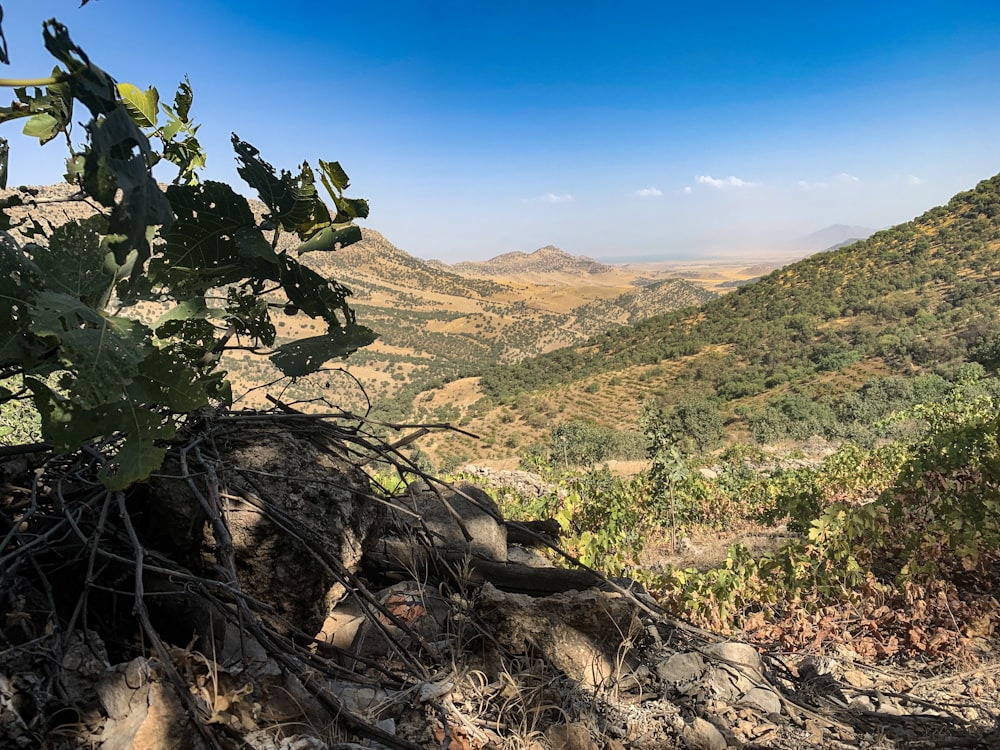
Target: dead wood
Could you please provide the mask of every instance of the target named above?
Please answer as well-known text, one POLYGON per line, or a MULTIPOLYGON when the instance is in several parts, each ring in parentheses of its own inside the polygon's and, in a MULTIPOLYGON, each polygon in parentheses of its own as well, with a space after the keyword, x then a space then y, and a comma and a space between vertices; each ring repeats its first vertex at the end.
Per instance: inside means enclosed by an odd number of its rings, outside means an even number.
POLYGON ((458 585, 480 586, 487 582, 504 591, 542 596, 573 590, 583 590, 601 585, 605 577, 590 570, 548 567, 540 568, 513 563, 490 560, 451 550, 434 549, 395 538, 382 538, 366 554, 366 562, 375 570, 383 574, 396 574, 400 577, 421 579, 421 573, 431 572, 435 578, 446 580, 458 585))

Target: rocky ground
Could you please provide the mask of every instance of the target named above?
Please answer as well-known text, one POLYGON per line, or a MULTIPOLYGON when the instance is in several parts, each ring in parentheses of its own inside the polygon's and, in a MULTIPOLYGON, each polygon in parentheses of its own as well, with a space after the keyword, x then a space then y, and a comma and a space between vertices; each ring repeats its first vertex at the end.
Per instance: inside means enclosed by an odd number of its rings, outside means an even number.
POLYGON ((81 463, 12 460, 4 464, 0 561, 0 746, 68 748, 246 748, 294 750, 397 748, 610 750, 760 748, 999 748, 998 665, 986 661, 938 672, 933 664, 865 664, 849 653, 770 653, 667 617, 639 587, 586 570, 554 566, 537 549, 552 546, 552 528, 504 522, 489 494, 474 484, 446 486, 426 476, 408 486, 384 486, 361 471, 392 453, 357 425, 348 428, 294 415, 242 415, 205 419, 183 436, 155 481, 126 497, 92 485, 81 463))

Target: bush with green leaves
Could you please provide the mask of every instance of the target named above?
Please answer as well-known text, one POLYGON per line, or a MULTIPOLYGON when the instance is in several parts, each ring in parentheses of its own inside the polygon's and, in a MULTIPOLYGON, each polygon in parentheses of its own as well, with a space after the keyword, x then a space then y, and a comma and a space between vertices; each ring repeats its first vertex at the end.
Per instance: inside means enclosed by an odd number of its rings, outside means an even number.
MULTIPOLYGON (((817 469, 797 469, 758 478, 756 491, 779 512, 787 512, 804 535, 755 560, 743 546, 735 545, 722 565, 709 571, 669 570, 656 582, 667 606, 699 623, 728 633, 762 619, 754 615, 767 607, 763 637, 783 639, 788 645, 808 643, 814 648, 825 639, 872 648, 875 655, 890 656, 901 651, 931 652, 948 644, 957 649, 972 643, 968 635, 973 627, 988 630, 996 627, 996 598, 999 593, 995 571, 1000 559, 1000 422, 997 399, 958 385, 943 401, 913 407, 912 413, 927 425, 917 441, 897 441, 867 451, 848 445, 830 457, 817 469), (858 615, 845 624, 840 618, 846 606, 858 615)), ((754 480, 743 477, 744 493, 754 480)))
MULTIPOLYGON (((187 81, 181 83, 171 105, 161 101, 157 90, 118 83, 73 43, 66 28, 54 20, 43 23, 43 41, 58 64, 50 76, 33 82, 0 81, 15 91, 12 105, 0 108, 0 122, 24 119, 23 133, 45 144, 62 135, 69 147, 66 180, 77 189, 76 198, 94 209, 92 217, 55 226, 35 218, 33 194, 26 190, 10 192, 0 203, 0 295, 6 303, 0 318, 0 404, 30 400, 39 414, 42 436, 58 452, 72 452, 86 445, 98 446, 104 462, 99 476, 108 487, 117 490, 148 476, 163 461, 164 445, 186 416, 204 407, 230 404, 231 390, 219 358, 233 347, 268 357, 285 377, 300 378, 374 340, 374 332, 356 323, 346 287, 317 273, 303 261, 306 254, 331 252, 362 238, 353 221, 368 215, 367 202, 345 196, 349 180, 339 163, 320 161, 317 172, 304 162, 296 173, 275 171, 252 145, 232 135, 240 175, 265 204, 266 213, 258 219, 247 199, 228 185, 198 178, 205 159, 191 114, 193 94, 187 81), (318 319, 327 329, 318 336, 278 342, 274 316, 300 313, 318 319), (145 321, 136 306, 153 301, 169 308, 156 321, 145 321), (72 123, 84 113, 89 114, 82 143, 73 141, 72 123), (152 173, 157 166, 175 171, 171 184, 162 189, 152 173), (320 186, 328 193, 333 209, 320 197, 320 186)), ((0 177, 6 186, 8 144, 1 141, 0 177)))

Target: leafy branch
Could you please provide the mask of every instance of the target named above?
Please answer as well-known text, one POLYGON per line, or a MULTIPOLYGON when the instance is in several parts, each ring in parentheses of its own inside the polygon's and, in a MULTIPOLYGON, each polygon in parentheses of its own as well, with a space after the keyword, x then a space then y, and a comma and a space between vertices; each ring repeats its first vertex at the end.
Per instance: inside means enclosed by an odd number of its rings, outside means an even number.
MULTIPOLYGON (((267 213, 258 221, 246 199, 227 184, 198 178, 207 160, 190 113, 194 94, 187 79, 180 84, 171 106, 160 101, 158 90, 116 82, 74 44, 64 26, 53 20, 43 23, 43 41, 58 63, 49 78, 13 82, 15 101, 0 110, 0 123, 26 118, 23 132, 43 144, 63 135, 69 148, 66 179, 78 189, 77 198, 101 208, 93 217, 46 228, 31 215, 36 199, 26 190, 0 201, 0 230, 0 255, 0 295, 9 311, 0 318, 0 378, 23 377, 23 386, 0 389, 0 405, 30 391, 44 438, 58 451, 69 452, 91 443, 105 446, 110 455, 100 477, 110 489, 121 489, 157 470, 163 456, 163 442, 170 439, 186 416, 206 406, 227 406, 231 401, 231 388, 219 360, 228 347, 265 353, 286 377, 297 378, 374 341, 375 333, 358 323, 348 301, 350 290, 301 263, 303 254, 330 252, 362 239, 354 220, 368 216, 368 202, 346 196, 349 180, 339 163, 319 161, 319 180, 331 199, 330 209, 318 194, 316 172, 305 162, 296 173, 275 170, 252 145, 233 134, 239 174, 264 202, 267 213), (294 309, 326 323, 324 334, 278 344, 271 311, 294 309), (89 111, 83 143, 73 142, 71 126, 77 104, 89 111), (169 310, 153 322, 140 313, 140 303, 168 303, 169 310), (152 172, 161 163, 177 169, 171 185, 162 189, 152 172), (291 235, 294 243, 278 242, 283 235, 291 235)), ((0 144, 0 174, 6 182, 6 140, 0 144)))

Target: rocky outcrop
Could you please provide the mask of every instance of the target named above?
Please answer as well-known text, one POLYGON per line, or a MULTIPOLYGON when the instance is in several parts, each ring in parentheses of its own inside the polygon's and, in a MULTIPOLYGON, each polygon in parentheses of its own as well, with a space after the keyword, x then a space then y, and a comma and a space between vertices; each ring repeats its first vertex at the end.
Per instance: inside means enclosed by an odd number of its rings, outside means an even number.
MULTIPOLYGON (((251 419, 217 424, 212 428, 213 452, 201 452, 196 474, 178 457, 172 457, 150 484, 150 492, 141 505, 146 538, 155 548, 173 550, 194 569, 205 569, 215 563, 214 549, 231 550, 240 590, 269 607, 271 623, 284 633, 290 628, 312 634, 320 629, 332 605, 346 594, 342 573, 356 570, 367 545, 380 535, 386 507, 373 496, 368 476, 347 458, 344 446, 314 430, 307 430, 291 421, 255 422, 251 419), (218 529, 211 525, 211 515, 217 511, 224 518, 229 539, 217 539, 218 529), (220 507, 212 507, 212 496, 222 499, 220 507)), ((204 613, 194 630, 205 629, 204 613)))

